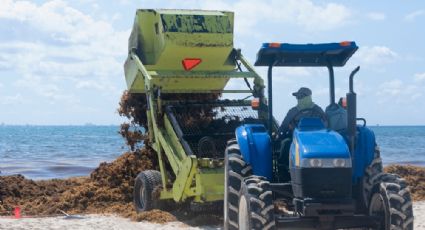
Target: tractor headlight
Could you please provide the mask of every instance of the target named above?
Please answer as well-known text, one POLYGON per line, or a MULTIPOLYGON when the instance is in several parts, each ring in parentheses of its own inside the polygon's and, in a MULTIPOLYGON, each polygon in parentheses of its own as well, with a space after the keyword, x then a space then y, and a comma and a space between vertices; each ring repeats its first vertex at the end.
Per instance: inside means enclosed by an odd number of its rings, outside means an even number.
POLYGON ((345 167, 347 163, 347 159, 342 159, 336 158, 338 159, 333 159, 333 166, 336 167, 345 167))
POLYGON ((303 158, 301 167, 308 168, 350 168, 351 166, 351 159, 349 158, 328 158, 330 159, 324 158, 311 158, 309 159, 304 159, 303 158))
POLYGON ((322 159, 309 159, 309 163, 310 167, 322 167, 323 165, 322 159))

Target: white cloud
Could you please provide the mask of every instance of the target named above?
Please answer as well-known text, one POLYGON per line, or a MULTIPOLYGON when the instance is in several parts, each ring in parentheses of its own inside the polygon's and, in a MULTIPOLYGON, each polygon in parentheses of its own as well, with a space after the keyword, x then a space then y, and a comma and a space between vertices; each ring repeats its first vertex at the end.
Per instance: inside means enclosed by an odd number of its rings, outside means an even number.
POLYGON ((421 73, 418 73, 414 75, 414 80, 417 82, 425 82, 425 72, 421 73))
POLYGON ((371 12, 367 14, 367 17, 372 20, 377 21, 382 21, 386 19, 386 15, 384 13, 378 12, 371 12))
MULTIPOLYGON (((69 6, 66 2, 59 0, 55 0, 47 2, 42 5, 38 6, 32 3, 25 1, 16 1, 7 0, 0 9, 0 18, 15 20, 25 23, 25 25, 34 27, 38 32, 47 34, 50 38, 59 42, 64 42, 72 52, 70 56, 75 56, 76 52, 78 58, 86 56, 92 57, 100 54, 111 55, 121 55, 123 50, 126 50, 129 30, 121 31, 115 31, 111 24, 105 21, 100 20, 96 20, 89 16, 69 6)), ((57 53, 64 50, 56 50, 54 51, 57 53)), ((3 46, 9 46, 8 43, 3 46)))
POLYGON ((419 10, 412 12, 405 16, 405 20, 408 21, 414 21, 416 18, 425 14, 425 10, 419 10))
POLYGON ((88 80, 82 80, 80 81, 76 81, 76 88, 79 89, 93 89, 101 91, 107 91, 111 92, 117 89, 112 85, 107 82, 98 81, 88 80))
POLYGON ((23 103, 24 99, 22 95, 18 93, 18 94, 11 96, 6 96, 0 97, 0 104, 5 105, 13 105, 23 103))
POLYGON ((89 43, 93 41, 93 39, 98 40, 108 39, 106 35, 114 35, 114 29, 108 22, 95 20, 91 17, 69 6, 65 1, 59 0, 55 0, 49 1, 39 6, 33 3, 26 1, 19 1, 5 0, 0 9, 0 18, 4 18, 8 19, 17 20, 24 22, 41 30, 48 33, 57 40, 72 43, 89 43))
POLYGON ((423 95, 421 88, 414 84, 408 83, 399 79, 395 79, 382 83, 378 88, 378 92, 375 94, 380 97, 379 102, 381 103, 390 102, 400 104, 407 104, 411 102, 407 100, 413 100, 417 99, 423 95))
POLYGON ((47 78, 35 75, 27 75, 15 82, 15 85, 22 88, 32 90, 39 96, 45 97, 51 104, 58 102, 75 103, 79 100, 72 95, 63 93, 64 89, 59 87, 57 84, 51 83, 47 78))
POLYGON ((378 95, 388 95, 395 96, 399 95, 402 91, 404 85, 402 81, 398 79, 393 80, 389 81, 388 81, 381 84, 380 89, 380 91, 378 91, 378 95))
POLYGON ((68 88, 74 86, 78 89, 90 89, 104 90, 104 93, 119 90, 111 83, 116 79, 122 79, 122 64, 127 52, 127 40, 131 29, 120 31, 115 30, 109 22, 102 20, 97 20, 70 6, 63 0, 52 0, 40 5, 27 1, 18 1, 4 0, 0 9, 0 27, 3 19, 4 23, 14 23, 18 26, 17 31, 32 27, 30 36, 35 36, 34 39, 25 40, 25 36, 20 36, 18 40, 10 39, 0 43, 0 69, 12 69, 24 77, 16 82, 16 86, 25 87, 44 97, 57 100, 64 99, 70 102, 78 101, 72 96, 64 94, 62 87, 56 83, 66 84, 68 88), (96 82, 99 84, 85 84, 88 82, 96 82))
MULTIPOLYGON (((315 86, 316 89, 314 90, 312 90, 314 94, 314 96, 319 96, 326 97, 327 100, 327 96, 328 98, 330 94, 329 87, 327 86, 325 87, 315 86)), ((335 90, 335 95, 343 95, 345 93, 342 88, 336 87, 335 90)), ((335 99, 338 100, 338 98, 335 99)))
POLYGON ((119 3, 123 5, 129 5, 131 1, 129 0, 119 0, 119 3))
POLYGON ((364 46, 366 47, 361 47, 358 52, 354 55, 357 61, 363 64, 372 66, 377 65, 381 65, 390 63, 394 61, 395 61, 398 56, 396 52, 385 46, 376 46, 370 47, 364 46))

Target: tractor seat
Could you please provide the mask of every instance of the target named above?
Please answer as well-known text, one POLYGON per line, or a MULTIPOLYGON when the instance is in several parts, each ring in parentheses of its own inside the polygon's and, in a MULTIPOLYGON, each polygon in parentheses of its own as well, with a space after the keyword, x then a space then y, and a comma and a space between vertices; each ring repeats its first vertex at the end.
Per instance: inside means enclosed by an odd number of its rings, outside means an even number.
POLYGON ((327 116, 328 120, 328 128, 335 131, 340 132, 344 132, 347 128, 347 112, 344 108, 337 104, 333 103, 326 108, 325 112, 327 116))

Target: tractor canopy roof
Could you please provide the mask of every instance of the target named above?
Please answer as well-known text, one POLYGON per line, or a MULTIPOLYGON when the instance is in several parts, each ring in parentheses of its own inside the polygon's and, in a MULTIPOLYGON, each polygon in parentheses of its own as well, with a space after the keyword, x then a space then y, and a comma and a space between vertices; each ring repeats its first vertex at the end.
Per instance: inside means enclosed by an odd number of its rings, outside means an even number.
POLYGON ((355 42, 351 41, 343 41, 345 42, 335 43, 311 44, 299 44, 277 43, 264 43, 257 54, 257 59, 254 66, 271 66, 269 65, 278 66, 309 66, 313 67, 320 66, 344 66, 350 57, 355 53, 358 48, 355 42))

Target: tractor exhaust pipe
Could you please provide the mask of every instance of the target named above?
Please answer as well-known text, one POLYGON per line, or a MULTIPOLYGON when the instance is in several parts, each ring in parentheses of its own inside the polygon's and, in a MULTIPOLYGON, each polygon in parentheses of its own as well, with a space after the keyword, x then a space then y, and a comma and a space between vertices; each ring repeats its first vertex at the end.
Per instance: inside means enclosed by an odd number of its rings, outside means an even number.
POLYGON ((357 121, 356 106, 357 108, 356 99, 356 94, 354 91, 354 82, 353 82, 355 74, 360 70, 360 66, 359 66, 353 70, 350 75, 349 80, 349 91, 346 95, 347 105, 347 112, 348 134, 350 145, 350 149, 351 153, 353 153, 355 148, 355 142, 357 121))

